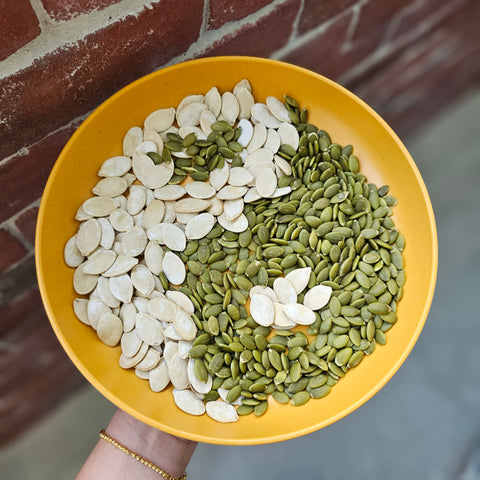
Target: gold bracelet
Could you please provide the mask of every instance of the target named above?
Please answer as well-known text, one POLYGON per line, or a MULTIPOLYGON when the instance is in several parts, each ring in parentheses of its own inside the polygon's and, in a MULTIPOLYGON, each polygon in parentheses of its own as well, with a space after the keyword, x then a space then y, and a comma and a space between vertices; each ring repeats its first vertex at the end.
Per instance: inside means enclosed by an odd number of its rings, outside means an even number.
POLYGON ((134 452, 131 451, 123 445, 118 442, 106 434, 104 429, 102 430, 99 435, 104 440, 111 444, 124 453, 130 456, 144 465, 148 467, 160 475, 167 480, 186 480, 188 474, 184 473, 181 477, 178 478, 166 472, 156 465, 143 457, 134 452))

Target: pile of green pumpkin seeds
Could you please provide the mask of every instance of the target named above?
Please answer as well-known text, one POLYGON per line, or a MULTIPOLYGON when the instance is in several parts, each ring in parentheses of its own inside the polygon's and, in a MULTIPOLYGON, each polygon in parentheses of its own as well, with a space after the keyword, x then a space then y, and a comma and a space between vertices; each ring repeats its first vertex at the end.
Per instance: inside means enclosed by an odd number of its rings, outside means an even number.
POLYGON ((287 94, 283 102, 269 96, 265 104, 255 102, 250 83, 243 79, 232 91, 220 94, 215 87, 205 95, 190 95, 177 108, 157 110, 146 118, 144 128, 134 126, 124 138, 124 155, 106 160, 98 174, 104 178, 93 191, 98 196, 85 202, 75 217, 82 222, 78 233, 66 244, 65 261, 77 269, 74 280, 75 291, 85 297, 74 299, 76 317, 94 328, 106 345, 122 347, 120 365, 148 381, 155 392, 172 383, 175 403, 184 411, 197 416, 206 413, 219 422, 237 421, 240 415, 265 415, 271 396, 275 402, 297 406, 324 397, 345 374, 387 341, 386 333, 397 320, 396 311, 405 283, 402 253, 406 240, 395 228, 391 210, 398 202, 386 185, 378 187, 365 179, 351 145, 338 145, 327 132, 308 122, 308 112, 287 94))

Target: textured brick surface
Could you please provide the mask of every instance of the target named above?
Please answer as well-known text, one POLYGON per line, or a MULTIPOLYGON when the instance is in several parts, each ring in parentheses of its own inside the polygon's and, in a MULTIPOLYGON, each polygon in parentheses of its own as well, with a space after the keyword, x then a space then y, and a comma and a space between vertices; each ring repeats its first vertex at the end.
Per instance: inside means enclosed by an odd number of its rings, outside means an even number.
POLYGON ((0 62, 35 38, 40 34, 40 26, 38 20, 29 0, 0 0, 0 32, 1 37, 0 46, 0 62))
POLYGON ((304 6, 302 12, 298 25, 298 33, 304 33, 315 28, 336 15, 342 12, 347 8, 359 2, 356 0, 343 0, 329 1, 309 0, 305 0, 304 6))
POLYGON ((159 4, 145 10, 137 16, 128 16, 123 20, 86 37, 83 41, 58 51, 36 62, 30 67, 0 82, 0 102, 3 111, 0 115, 0 158, 12 154, 23 146, 28 145, 77 117, 86 113, 96 107, 105 99, 130 82, 150 72, 157 66, 162 65, 173 57, 182 53, 197 39, 202 21, 203 0, 194 0, 187 2, 178 2, 174 0, 164 0, 159 4))
MULTIPOLYGON (((34 256, 35 255, 31 254, 0 275, 0 307, 7 305, 15 298, 25 291, 33 287, 37 284, 34 256)), ((5 322, 4 318, 0 316, 0 326, 5 322)))
POLYGON ((261 8, 271 3, 269 0, 244 0, 240 2, 233 2, 229 0, 210 0, 210 7, 208 25, 210 29, 216 29, 228 22, 241 19, 255 12, 261 8))
POLYGON ((17 212, 26 207, 41 196, 52 167, 62 149, 74 131, 76 127, 69 127, 46 137, 25 151, 14 156, 0 166, 0 177, 2 181, 2 187, 0 191, 0 222, 4 221, 17 212))
POLYGON ((56 338, 43 309, 38 290, 34 289, 28 292, 9 305, 0 309, 2 346, 0 353, 1 374, 0 379, 0 422, 2 426, 0 430, 0 445, 4 444, 16 437, 31 426, 32 422, 41 417, 61 401, 65 395, 85 382, 68 358, 56 338))
POLYGON ((0 260, 0 274, 2 273, 22 258, 27 252, 26 248, 22 244, 22 243, 9 232, 4 229, 0 229, 0 243, 1 247, 0 260))
POLYGON ((352 18, 352 14, 348 12, 339 17, 325 29, 319 33, 306 44, 291 52, 282 59, 285 61, 296 64, 314 71, 329 78, 335 79, 342 73, 349 68, 351 64, 349 59, 345 55, 343 51, 343 46, 347 38, 347 35, 352 18))
POLYGON ((203 56, 228 55, 251 55, 261 57, 267 57, 287 43, 291 34, 294 22, 300 6, 300 0, 290 0, 281 5, 268 15, 261 18, 258 22, 246 25, 236 32, 225 36, 205 52, 203 56))
POLYGON ((119 2, 121 0, 69 0, 68 2, 64 0, 41 0, 44 8, 51 18, 57 21, 67 20, 82 14, 94 11, 98 11, 108 6, 119 2))
POLYGON ((15 223, 17 227, 25 237, 33 246, 35 242, 35 231, 36 223, 38 212, 38 207, 32 207, 20 215, 17 219, 15 223))

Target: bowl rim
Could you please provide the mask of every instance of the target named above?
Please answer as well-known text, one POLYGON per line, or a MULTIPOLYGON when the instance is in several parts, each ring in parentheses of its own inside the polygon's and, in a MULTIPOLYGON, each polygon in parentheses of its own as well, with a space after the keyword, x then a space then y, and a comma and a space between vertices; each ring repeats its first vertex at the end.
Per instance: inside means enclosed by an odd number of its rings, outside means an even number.
POLYGON ((58 326, 45 284, 42 257, 44 246, 41 234, 46 213, 46 200, 52 190, 55 178, 71 145, 95 119, 98 113, 106 108, 127 91, 135 88, 165 71, 173 71, 186 68, 190 65, 215 62, 233 62, 246 61, 266 65, 279 65, 320 80, 355 102, 378 122, 393 140, 409 163, 425 201, 426 210, 429 220, 429 227, 432 240, 431 248, 432 268, 428 276, 428 288, 419 320, 413 333, 395 362, 387 373, 367 393, 344 409, 322 421, 317 422, 285 434, 270 434, 251 440, 247 438, 237 439, 217 437, 186 432, 162 423, 161 430, 174 435, 200 442, 225 445, 250 445, 274 443, 299 437, 321 429, 350 414, 379 392, 400 368, 414 347, 427 319, 434 295, 438 268, 438 238, 433 208, 425 184, 416 164, 401 140, 383 118, 371 107, 348 89, 328 78, 311 70, 283 61, 258 57, 230 55, 207 57, 185 61, 153 71, 124 86, 98 105, 84 120, 68 140, 57 158, 47 180, 40 203, 35 233, 35 261, 38 284, 43 304, 51 326, 67 355, 77 368, 92 386, 98 390, 104 397, 118 407, 147 424, 152 425, 151 419, 124 402, 100 382, 84 365, 74 351, 65 335, 58 326))

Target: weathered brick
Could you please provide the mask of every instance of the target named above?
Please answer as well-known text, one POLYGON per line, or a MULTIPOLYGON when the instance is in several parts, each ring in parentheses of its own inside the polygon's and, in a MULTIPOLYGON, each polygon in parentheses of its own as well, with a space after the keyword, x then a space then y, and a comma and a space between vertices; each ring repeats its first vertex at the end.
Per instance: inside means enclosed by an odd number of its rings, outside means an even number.
POLYGON ((345 14, 341 15, 324 30, 320 32, 306 44, 301 45, 300 47, 290 52, 281 59, 283 60, 304 67, 330 78, 335 79, 352 65, 351 59, 343 50, 352 17, 352 12, 345 12, 345 14))
POLYGON ((4 221, 29 205, 41 196, 52 167, 65 144, 74 132, 77 124, 51 134, 29 148, 24 150, 0 165, 0 177, 2 181, 2 187, 0 191, 0 203, 2 207, 0 211, 0 222, 4 221))
POLYGON ((27 292, 9 305, 0 309, 2 346, 0 353, 0 363, 2 367, 2 374, 0 380, 0 397, 2 401, 0 407, 0 416, 2 420, 2 428, 0 432, 0 446, 8 443, 32 426, 34 422, 42 417, 61 401, 67 395, 86 382, 72 364, 55 336, 44 311, 38 290, 34 289, 27 292))
POLYGON ((119 2, 121 0, 70 0, 66 2, 63 0, 41 0, 45 10, 52 19, 56 21, 63 21, 68 20, 82 14, 101 10, 108 6, 119 2))
MULTIPOLYGON (((13 266, 6 272, 0 274, 0 307, 7 305, 24 292, 37 284, 34 255, 33 254, 28 256, 13 266)), ((0 325, 4 325, 5 319, 1 317, 0 325)))
POLYGON ((35 234, 36 222, 38 214, 38 207, 32 207, 20 215, 17 219, 15 223, 16 226, 29 242, 34 246, 35 240, 35 234))
POLYGON ((317 27, 326 21, 350 7, 358 2, 358 0, 345 0, 329 1, 305 0, 304 6, 302 12, 298 25, 298 33, 302 34, 317 27))
POLYGON ((257 11, 263 7, 271 3, 269 0, 244 0, 241 2, 233 2, 229 0, 210 0, 208 25, 209 29, 216 29, 228 22, 241 19, 257 11))
POLYGON ((22 147, 31 144, 75 118, 88 112, 125 85, 163 65, 172 58, 185 52, 198 37, 203 15, 203 0, 192 0, 188 2, 179 2, 175 0, 164 0, 146 9, 136 16, 131 15, 86 37, 76 44, 64 47, 36 61, 28 68, 0 82, 0 102, 2 109, 0 116, 0 159, 12 154, 22 147))
POLYGON ((24 257, 27 253, 26 249, 21 242, 5 229, 0 229, 0 243, 1 247, 0 254, 0 274, 7 270, 11 266, 17 262, 24 257))
POLYGON ((203 56, 227 55, 253 55, 259 57, 269 57, 272 53, 285 45, 288 41, 293 28, 293 24, 300 6, 300 0, 290 0, 280 5, 269 14, 261 18, 255 23, 250 23, 245 25, 237 31, 225 36, 220 40, 216 42, 204 52, 203 56))
POLYGON ((41 33, 39 22, 35 13, 29 0, 0 0, 0 29, 2 40, 0 43, 0 61, 3 60, 35 38, 41 33))

